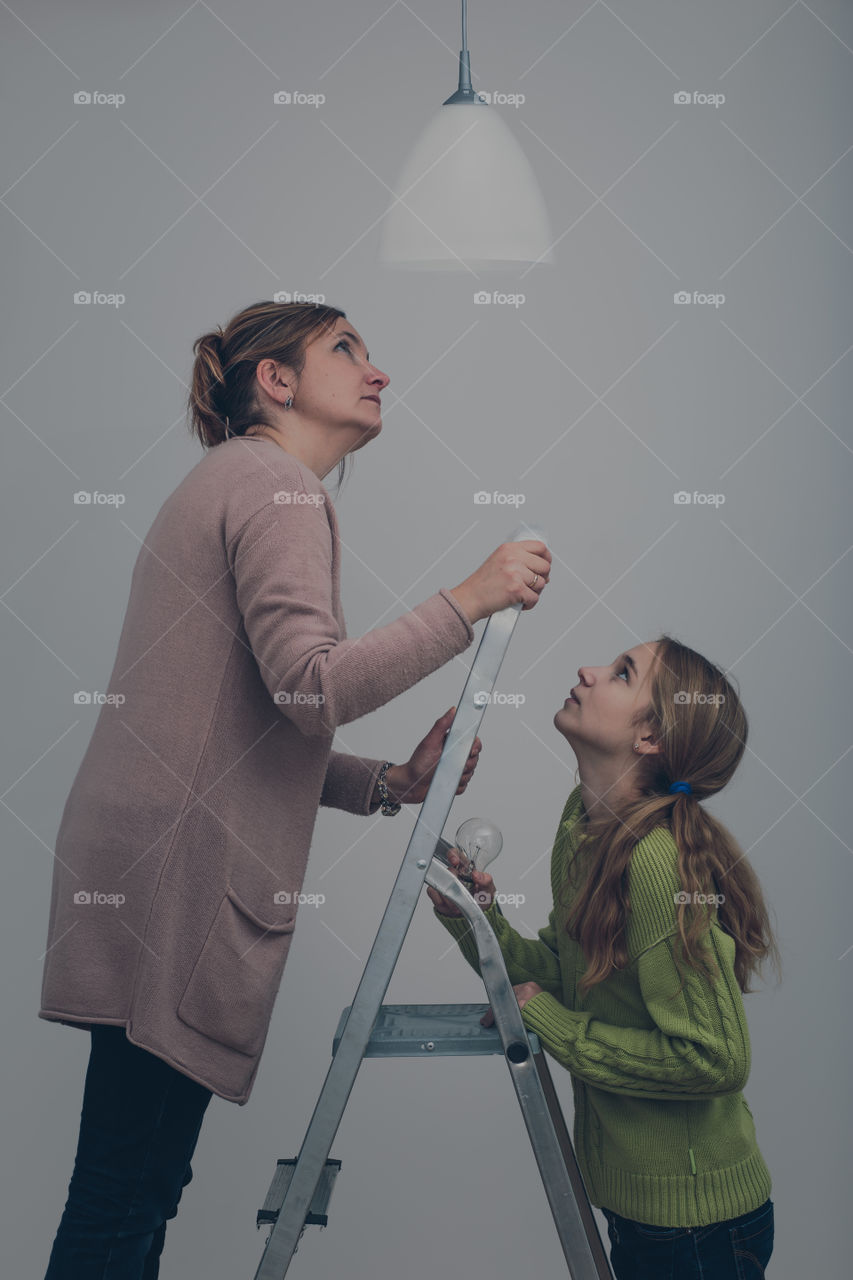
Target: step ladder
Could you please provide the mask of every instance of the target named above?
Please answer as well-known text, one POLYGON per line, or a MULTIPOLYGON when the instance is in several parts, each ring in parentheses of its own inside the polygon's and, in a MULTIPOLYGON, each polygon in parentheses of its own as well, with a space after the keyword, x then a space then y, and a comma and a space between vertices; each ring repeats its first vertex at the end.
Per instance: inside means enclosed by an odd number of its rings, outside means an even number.
MULTIPOLYGON (((509 1069, 558 1234, 571 1280, 614 1280, 592 1211, 539 1039, 527 1031, 494 934, 475 900, 450 869, 446 855, 453 846, 440 836, 521 609, 520 603, 491 615, 482 636, 440 758, 414 828, 352 1004, 343 1011, 334 1039, 332 1061, 296 1160, 280 1160, 256 1224, 272 1226, 254 1280, 283 1280, 306 1225, 327 1223, 327 1208, 341 1162, 328 1157, 363 1057, 502 1053, 509 1069), (492 1029, 479 1025, 483 1005, 382 1006, 382 1002, 425 883, 459 906, 471 927, 479 954, 480 970, 495 1020, 492 1029)), ((548 539, 542 530, 523 522, 507 540, 548 539)))

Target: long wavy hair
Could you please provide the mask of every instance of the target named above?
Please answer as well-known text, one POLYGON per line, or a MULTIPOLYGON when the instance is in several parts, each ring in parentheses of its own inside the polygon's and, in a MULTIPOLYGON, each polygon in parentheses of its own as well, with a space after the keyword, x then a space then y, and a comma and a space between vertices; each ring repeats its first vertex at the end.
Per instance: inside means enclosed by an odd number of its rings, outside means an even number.
MULTIPOLYGON (((197 436, 205 449, 221 444, 230 437, 245 435, 249 427, 262 425, 272 428, 275 424, 261 406, 257 393, 256 369, 260 360, 271 359, 293 369, 298 378, 304 367, 306 348, 313 339, 332 329, 338 318, 346 318, 345 312, 335 307, 310 303, 285 303, 262 301, 245 308, 232 317, 224 330, 220 327, 201 336, 193 343, 194 361, 187 404, 188 424, 191 435, 197 436)), ((346 473, 345 457, 338 465, 338 484, 342 483, 346 473)))
POLYGON ((661 751, 638 756, 634 775, 639 795, 628 800, 617 800, 602 814, 588 815, 580 827, 578 848, 557 901, 565 909, 567 891, 575 894, 565 922, 566 930, 581 946, 588 966, 578 985, 583 992, 627 964, 626 921, 630 909, 628 869, 635 845, 655 827, 670 830, 678 850, 678 877, 683 895, 676 908, 677 936, 673 955, 684 986, 683 964, 716 978, 718 967, 706 944, 714 902, 694 895, 722 895, 724 901, 716 903, 717 923, 735 940, 735 975, 742 992, 749 991, 749 977, 769 956, 781 978, 780 958, 758 877, 730 831, 701 805, 702 800, 720 791, 733 775, 746 748, 748 722, 738 694, 721 669, 698 653, 665 634, 660 636, 649 678, 650 704, 636 713, 631 723, 638 731, 651 732, 661 751), (692 794, 667 792, 676 779, 690 783, 692 794))

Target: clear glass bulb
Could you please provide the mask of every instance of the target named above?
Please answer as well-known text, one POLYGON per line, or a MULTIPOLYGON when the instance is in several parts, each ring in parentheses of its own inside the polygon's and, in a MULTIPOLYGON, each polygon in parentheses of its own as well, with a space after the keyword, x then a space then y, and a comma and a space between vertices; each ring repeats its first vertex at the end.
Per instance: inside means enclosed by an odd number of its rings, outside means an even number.
POLYGON ((501 852, 503 842, 501 833, 497 826, 489 821, 479 818, 471 818, 462 823, 456 832, 455 845, 466 860, 465 864, 458 869, 459 879, 470 888, 474 884, 472 872, 476 869, 482 873, 501 852))

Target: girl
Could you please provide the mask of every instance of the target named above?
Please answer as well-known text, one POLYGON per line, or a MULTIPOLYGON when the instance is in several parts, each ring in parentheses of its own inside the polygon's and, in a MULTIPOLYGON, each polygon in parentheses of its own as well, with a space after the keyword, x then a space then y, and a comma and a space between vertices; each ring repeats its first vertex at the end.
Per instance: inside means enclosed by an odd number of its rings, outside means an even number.
MULTIPOLYGON (((553 719, 577 756, 579 784, 565 803, 550 862, 554 907, 538 941, 523 938, 509 925, 495 901, 492 877, 476 872, 477 898, 498 938, 525 1024, 571 1074, 575 1106, 574 1141, 589 1198, 606 1215, 616 1280, 752 1280, 763 1275, 774 1241, 770 1175, 757 1145, 753 1119, 742 1093, 750 1070, 750 1043, 741 997, 752 971, 769 955, 779 961, 758 879, 730 833, 700 803, 727 784, 746 749, 747 720, 737 695, 721 669, 667 635, 625 652, 611 666, 579 668, 580 681, 553 719)), ((478 968, 476 947, 460 911, 435 890, 427 889, 439 916, 474 969, 478 968)))
MULTIPOLYGON (((109 691, 63 813, 58 834, 40 1016, 92 1032, 75 1168, 47 1272, 48 1280, 155 1280, 167 1219, 174 1216, 211 1093, 242 1105, 250 1096, 290 943, 318 805, 331 805, 361 815, 423 801, 453 712, 440 718, 404 765, 330 751, 336 728, 380 707, 464 650, 474 637, 473 623, 515 602, 532 609, 549 577, 550 553, 538 540, 503 544, 467 579, 358 639, 347 639, 340 599, 340 546, 336 516, 322 479, 382 431, 380 394, 388 383, 343 312, 332 307, 261 302, 235 315, 226 328, 197 339, 189 405, 191 428, 208 452, 165 501, 140 547, 109 691)), ((476 762, 478 739, 461 777, 463 791, 476 762)))

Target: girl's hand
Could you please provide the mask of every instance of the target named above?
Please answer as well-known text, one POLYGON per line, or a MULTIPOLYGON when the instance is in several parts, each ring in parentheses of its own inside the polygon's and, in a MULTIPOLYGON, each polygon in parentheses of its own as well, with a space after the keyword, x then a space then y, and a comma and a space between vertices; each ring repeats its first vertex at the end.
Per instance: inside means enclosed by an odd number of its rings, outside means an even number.
MULTIPOLYGON (((395 766, 387 771, 386 778, 389 793, 396 802, 414 804, 423 802, 436 769, 456 708, 452 707, 436 721, 427 734, 415 748, 409 760, 405 765, 395 766)), ((482 747, 481 739, 476 737, 464 767, 455 795, 463 794, 475 770, 482 747)))
MULTIPOLYGON (((533 981, 513 986, 514 992, 517 998, 520 1010, 524 1008, 525 1004, 537 994, 544 990, 533 981)), ((494 1016, 491 1006, 480 1020, 481 1025, 488 1027, 494 1025, 494 1016)))
MULTIPOLYGON (((496 887, 491 876, 486 873, 475 870, 473 874, 474 885, 473 894, 475 900, 484 912, 491 905, 496 891, 496 887)), ((463 916, 462 911, 451 901, 431 887, 427 885, 427 893, 440 914, 451 916, 463 916)), ((448 862, 453 873, 458 876, 458 869, 463 863, 463 859, 459 851, 454 848, 448 852, 448 862)))

